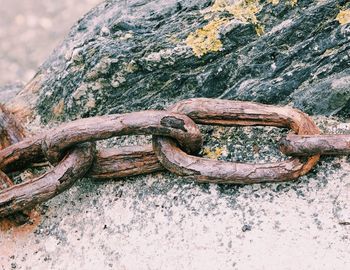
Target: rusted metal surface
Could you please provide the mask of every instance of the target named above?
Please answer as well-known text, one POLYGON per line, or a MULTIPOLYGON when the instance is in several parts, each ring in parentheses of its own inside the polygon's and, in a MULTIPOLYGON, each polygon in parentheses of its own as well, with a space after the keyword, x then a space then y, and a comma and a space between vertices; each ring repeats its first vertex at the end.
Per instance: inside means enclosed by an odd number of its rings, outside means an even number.
POLYGON ((42 149, 42 145, 44 138, 44 134, 30 137, 24 139, 18 143, 12 145, 0 151, 0 170, 7 172, 20 170, 24 168, 30 164, 34 162, 40 162, 44 159, 44 155, 42 149))
POLYGON ((85 175, 91 164, 94 158, 95 145, 91 143, 82 144, 70 151, 56 167, 47 173, 37 178, 15 185, 12 181, 2 170, 12 163, 18 161, 16 166, 23 167, 29 163, 42 159, 43 155, 41 150, 41 146, 44 137, 41 136, 25 139, 25 131, 22 126, 4 106, 0 106, 0 151, 4 154, 0 159, 0 217, 16 214, 10 217, 17 223, 22 223, 28 219, 28 215, 21 211, 32 208, 34 205, 49 199, 61 192, 73 184, 78 179, 85 175))
MULTIPOLYGON (((15 119, 14 115, 7 110, 4 105, 0 105, 0 150, 9 146, 12 144, 20 142, 26 136, 25 131, 22 125, 15 119)), ((29 220, 28 214, 23 212, 18 212, 9 218, 10 222, 14 222, 14 224, 19 225, 23 224, 29 220)), ((14 184, 10 178, 2 171, 0 169, 0 190, 2 190, 14 186, 14 184)))
POLYGON ((22 140, 25 136, 25 131, 23 127, 21 125, 15 118, 4 106, 0 104, 0 150, 10 145, 18 142, 22 140))
POLYGON ((302 112, 290 107, 282 107, 246 102, 214 99, 199 98, 181 101, 165 111, 145 111, 114 115, 99 116, 73 121, 43 132, 37 135, 25 137, 25 130, 4 107, 0 107, 0 189, 0 218, 32 207, 37 204, 51 198, 69 187, 78 179, 85 176, 100 179, 109 179, 149 173, 167 169, 172 172, 202 182, 248 184, 264 182, 278 182, 296 179, 310 171, 317 162, 321 154, 350 154, 350 135, 319 135, 319 130, 310 117, 302 112), (193 156, 198 153, 202 145, 202 136, 196 123, 207 125, 236 126, 272 126, 289 128, 293 132, 281 141, 281 150, 288 155, 296 156, 287 161, 263 164, 233 163, 193 156), (94 142, 116 136, 147 134, 153 136, 153 145, 135 146, 125 146, 114 148, 96 150, 94 142), (37 163, 47 164, 47 160, 57 165, 43 175, 29 181, 14 185, 6 173, 41 165, 37 163), (303 160, 296 157, 303 156, 303 160))
MULTIPOLYGON (((17 122, 15 118, 4 106, 0 104, 0 150, 20 141, 25 137, 25 133, 24 129, 21 124, 17 122)), ((0 171, 0 190, 13 185, 13 183, 7 175, 0 171)))
MULTIPOLYGON (((168 136, 175 138, 188 152, 195 153, 200 150, 202 142, 201 134, 198 128, 191 119, 183 115, 161 111, 147 111, 120 115, 113 115, 77 120, 63 125, 58 128, 47 131, 40 135, 27 138, 19 143, 10 146, 0 152, 0 169, 7 171, 17 170, 26 166, 31 163, 43 161, 44 157, 43 148, 47 150, 49 156, 53 157, 56 162, 61 155, 62 151, 77 144, 88 141, 102 140, 114 136, 119 136, 129 134, 154 134, 168 136)), ((152 146, 150 145, 143 147, 124 147, 120 150, 116 149, 102 150, 97 153, 97 160, 91 171, 92 175, 97 178, 109 178, 118 175, 126 176, 142 173, 157 171, 162 167, 151 150, 152 146)))
MULTIPOLYGON (((99 179, 107 179, 118 178, 154 172, 164 170, 164 168, 158 160, 153 150, 152 145, 147 145, 143 146, 124 146, 116 148, 104 149, 97 150, 95 160, 91 168, 87 174, 88 177, 99 179)), ((45 136, 41 135, 27 138, 20 142, 10 146, 0 151, 0 170, 7 172, 15 172, 21 170, 38 162, 40 163, 45 161, 45 156, 42 150, 42 145, 45 136)))
MULTIPOLYGON (((155 137, 153 140, 154 149, 160 161, 167 170, 180 175, 187 176, 200 182, 229 183, 245 184, 249 183, 270 182, 277 182, 295 179, 309 171, 318 161, 320 155, 313 155, 304 163, 295 158, 283 162, 264 164, 229 163, 227 162, 207 159, 190 155, 180 150, 171 139, 163 137, 155 137)), ((286 127, 291 129, 298 134, 319 134, 319 130, 310 117, 300 111, 287 107, 281 107, 265 105, 255 103, 224 100, 198 98, 200 99, 191 99, 180 102, 171 107, 169 110, 187 115, 193 119, 196 123, 229 126, 234 125, 251 126, 255 125, 268 126, 286 127)))
POLYGON ((95 145, 91 143, 86 143, 80 145, 69 151, 59 164, 45 174, 37 178, 13 186, 3 190, 0 193, 0 218, 32 207, 37 204, 45 201, 51 198, 70 187, 76 180, 82 178, 86 173, 90 167, 94 158, 94 151, 95 145))
POLYGON ((13 186, 14 184, 11 180, 4 172, 0 171, 0 190, 5 189, 5 188, 13 186))
MULTIPOLYGON (((110 138, 116 136, 135 134, 156 134, 175 138, 184 149, 193 154, 200 150, 202 143, 201 133, 193 121, 186 116, 164 111, 146 111, 134 113, 104 116, 78 120, 64 124, 57 128, 45 132, 41 135, 26 139, 5 149, 0 152, 0 169, 7 170, 21 167, 43 158, 45 151, 55 162, 68 150, 68 154, 49 172, 33 180, 9 187, 0 192, 0 217, 22 210, 49 199, 67 188, 80 178, 87 175, 87 171, 91 166, 95 156, 91 143, 89 147, 82 145, 88 142, 110 138)), ((156 171, 162 168, 151 150, 151 146, 139 147, 122 148, 121 152, 117 150, 102 150, 97 156, 98 160, 92 168, 91 173, 94 178, 134 175, 156 171)))
POLYGON ((316 136, 304 135, 299 135, 289 134, 288 136, 280 141, 281 145, 281 151, 287 155, 296 156, 308 156, 313 154, 332 155, 346 155, 350 154, 350 135, 338 135, 340 134, 332 135, 320 135, 316 136))
POLYGON ((202 139, 200 131, 193 121, 187 116, 170 112, 162 111, 141 111, 126 114, 101 116, 77 120, 62 125, 46 134, 44 142, 44 149, 49 159, 55 162, 59 159, 63 150, 82 142, 102 140, 116 136, 129 135, 159 135, 171 137, 177 140, 183 149, 191 153, 197 153, 200 149, 202 145, 202 139))
POLYGON ((88 173, 88 176, 97 179, 105 179, 120 178, 124 177, 150 173, 165 170, 156 156, 151 145, 146 145, 144 146, 125 146, 114 149, 102 149, 97 152, 96 156, 96 160, 88 173))

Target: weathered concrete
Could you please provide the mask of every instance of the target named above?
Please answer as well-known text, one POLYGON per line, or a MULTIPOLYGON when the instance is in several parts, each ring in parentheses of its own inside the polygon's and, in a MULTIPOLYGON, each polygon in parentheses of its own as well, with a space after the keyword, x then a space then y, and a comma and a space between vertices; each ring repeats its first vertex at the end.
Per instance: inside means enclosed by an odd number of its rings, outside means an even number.
MULTIPOLYGON (((349 220, 350 170, 349 159, 340 158, 324 158, 312 173, 293 183, 242 186, 228 185, 200 185, 166 173, 162 173, 116 181, 97 183, 84 178, 68 191, 37 208, 35 224, 1 232, 1 244, 3 251, 0 256, 6 270, 12 265, 20 269, 47 269, 270 269, 346 269, 350 266, 349 233, 350 227, 346 225, 349 220)), ((274 142, 281 135, 277 129, 249 128, 242 129, 204 128, 207 132, 205 152, 211 154, 220 146, 221 157, 228 160, 273 161, 281 159, 274 142)), ((328 127, 327 132, 349 132, 350 125, 320 117, 317 123, 328 127)), ((130 143, 130 139, 120 139, 121 144, 130 143)))

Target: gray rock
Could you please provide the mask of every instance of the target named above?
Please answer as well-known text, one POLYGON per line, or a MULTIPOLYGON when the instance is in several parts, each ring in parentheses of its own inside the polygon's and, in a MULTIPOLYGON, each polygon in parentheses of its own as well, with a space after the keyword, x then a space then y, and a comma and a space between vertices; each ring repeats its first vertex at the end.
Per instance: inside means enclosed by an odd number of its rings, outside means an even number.
POLYGON ((341 24, 336 19, 339 12, 349 6, 348 0, 326 0, 322 1, 300 0, 294 7, 289 0, 281 1, 275 6, 266 2, 251 1, 237 12, 226 7, 216 8, 213 1, 195 0, 191 1, 167 0, 150 1, 135 0, 131 1, 109 1, 102 3, 78 21, 62 44, 56 49, 42 66, 34 79, 38 92, 35 107, 43 122, 48 122, 53 119, 70 119, 95 115, 139 110, 149 108, 162 108, 175 101, 191 97, 215 97, 229 99, 248 100, 276 104, 291 104, 312 114, 338 115, 349 116, 350 84, 350 69, 349 52, 350 24, 341 24), (258 6, 259 12, 243 15, 258 6), (196 31, 203 28, 205 33, 196 31))

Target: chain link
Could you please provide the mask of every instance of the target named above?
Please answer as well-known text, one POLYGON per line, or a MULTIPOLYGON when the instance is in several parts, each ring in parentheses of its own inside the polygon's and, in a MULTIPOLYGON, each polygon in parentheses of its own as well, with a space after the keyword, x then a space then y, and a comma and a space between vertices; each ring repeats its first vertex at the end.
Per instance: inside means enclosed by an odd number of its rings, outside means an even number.
POLYGON ((49 199, 68 188, 78 179, 85 176, 100 179, 108 179, 150 173, 167 169, 174 173, 202 182, 250 184, 264 182, 277 182, 295 179, 311 170, 318 161, 321 154, 350 154, 350 135, 319 135, 319 130, 310 117, 301 111, 288 107, 265 105, 256 103, 214 99, 197 98, 182 101, 175 104, 166 111, 146 111, 115 115, 100 116, 77 120, 65 123, 56 128, 44 131, 37 135, 24 137, 25 131, 4 107, 0 107, 0 189, 0 218, 34 206, 49 199), (202 136, 196 124, 234 126, 267 126, 286 127, 294 131, 280 142, 282 152, 295 157, 285 161, 276 163, 258 164, 234 163, 207 159, 196 156, 202 145, 202 136), (139 135, 153 135, 153 145, 135 146, 124 146, 116 148, 96 150, 95 141, 123 135, 139 135), (31 180, 15 185, 5 173, 18 171, 49 160, 55 166, 43 175, 31 180), (297 156, 308 157, 303 163, 297 156))
MULTIPOLYGON (((319 159, 319 155, 310 156, 306 162, 302 163, 298 158, 293 158, 282 162, 266 164, 259 164, 237 163, 214 160, 189 155, 176 146, 176 144, 170 138, 160 137, 154 137, 153 143, 156 154, 160 161, 167 170, 180 175, 187 176, 200 182, 247 184, 266 182, 280 182, 295 179, 306 173, 316 164, 319 159)), ((256 126, 254 125, 285 127, 292 129, 296 134, 319 134, 319 130, 310 117, 298 110, 288 107, 281 107, 245 102, 202 98, 186 100, 172 106, 169 110, 188 115, 197 123, 208 125, 215 125, 230 126, 234 125, 247 126, 256 126)))
POLYGON ((333 135, 317 135, 319 136, 301 135, 289 134, 288 136, 280 141, 280 148, 283 153, 287 155, 296 156, 308 156, 311 154, 334 155, 346 155, 350 154, 350 135, 339 135, 341 134, 333 135))
MULTIPOLYGON (((4 106, 0 104, 0 150, 1 150, 24 139, 25 135, 24 128, 17 122, 15 118, 4 106)), ((0 170, 0 190, 8 187, 13 186, 13 182, 10 179, 5 173, 0 170)))

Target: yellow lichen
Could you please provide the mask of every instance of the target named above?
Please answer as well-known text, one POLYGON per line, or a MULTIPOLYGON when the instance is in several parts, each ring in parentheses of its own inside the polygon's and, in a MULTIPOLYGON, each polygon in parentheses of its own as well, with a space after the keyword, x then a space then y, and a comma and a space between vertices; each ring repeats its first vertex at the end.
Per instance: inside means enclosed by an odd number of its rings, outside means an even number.
POLYGON ((133 60, 129 61, 131 62, 125 63, 124 64, 126 73, 133 73, 138 70, 138 67, 135 61, 133 60))
MULTIPOLYGON (((232 17, 243 22, 249 22, 259 26, 256 14, 260 11, 260 7, 257 0, 242 0, 238 2, 233 4, 229 4, 226 0, 216 0, 210 10, 210 11, 215 18, 202 28, 198 29, 193 33, 188 36, 186 40, 186 44, 191 47, 194 53, 198 58, 204 55, 209 52, 216 52, 221 50, 223 45, 219 37, 219 31, 221 26, 230 21, 230 18, 218 18, 221 13, 225 12, 229 13, 232 17)), ((257 32, 260 36, 263 32, 263 27, 258 27, 257 32)))
POLYGON ((292 7, 296 6, 298 1, 299 0, 290 0, 290 3, 292 7))
MULTIPOLYGON (((269 0, 265 1, 253 0, 215 0, 214 4, 210 8, 203 10, 205 20, 209 20, 208 24, 202 28, 198 29, 193 33, 189 34, 186 40, 186 44, 191 47, 195 55, 199 58, 209 52, 221 51, 223 45, 219 37, 219 33, 220 27, 229 22, 233 19, 241 21, 245 23, 250 23, 254 25, 257 35, 260 36, 265 33, 263 25, 258 21, 257 15, 265 5, 270 3, 276 6, 281 0, 269 0)), ((292 6, 297 5, 297 0, 286 0, 292 6)))
POLYGON ((265 32, 264 26, 259 24, 255 26, 255 30, 258 36, 262 36, 265 32))
POLYGON ((215 12, 223 12, 225 11, 232 15, 234 18, 243 22, 250 22, 257 25, 258 21, 256 15, 261 9, 260 4, 259 6, 259 1, 255 0, 242 0, 237 2, 233 4, 230 4, 224 0, 216 0, 213 6, 212 7, 212 11, 215 12))
MULTIPOLYGON (((293 7, 297 4, 298 0, 286 0, 287 2, 288 3, 293 7)), ((268 0, 267 2, 272 4, 273 5, 278 5, 280 2, 280 0, 268 0)))
POLYGON ((212 8, 213 11, 217 12, 221 12, 225 11, 232 15, 234 19, 244 22, 248 22, 254 24, 257 35, 260 36, 264 34, 264 26, 260 24, 256 16, 256 14, 260 12, 261 8, 259 1, 255 0, 242 0, 237 2, 233 4, 229 4, 224 0, 216 0, 212 8))
POLYGON ((279 0, 268 0, 268 3, 272 3, 270 4, 275 5, 279 4, 279 0))
POLYGON ((224 150, 223 148, 216 147, 214 151, 210 151, 212 150, 208 147, 205 147, 203 151, 204 156, 211 159, 217 159, 223 154, 224 150))
POLYGON ((198 58, 209 52, 214 52, 218 51, 222 49, 222 43, 219 38, 219 28, 225 23, 225 19, 215 19, 207 24, 202 28, 198 29, 193 33, 188 36, 186 40, 186 44, 191 47, 194 53, 198 58))
POLYGON ((227 1, 225 0, 216 0, 212 6, 211 9, 211 11, 215 12, 219 11, 223 8, 228 5, 227 1))
POLYGON ((348 10, 341 10, 338 15, 337 14, 336 20, 342 25, 350 23, 350 9, 346 9, 348 10))

